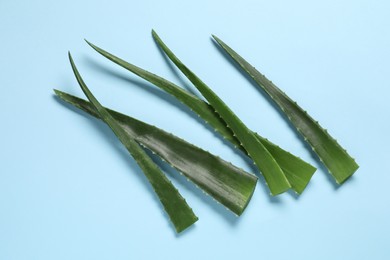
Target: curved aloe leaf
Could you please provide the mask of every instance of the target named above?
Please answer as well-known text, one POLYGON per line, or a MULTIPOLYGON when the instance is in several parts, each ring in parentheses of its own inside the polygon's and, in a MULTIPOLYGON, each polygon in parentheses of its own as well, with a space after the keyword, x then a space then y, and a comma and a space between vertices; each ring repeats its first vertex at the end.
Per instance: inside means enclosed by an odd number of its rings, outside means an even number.
MULTIPOLYGON (((232 132, 226 125, 226 124, 214 110, 211 106, 199 98, 169 81, 165 79, 129 63, 86 41, 90 46, 100 54, 110 60, 151 83, 170 94, 176 98, 205 120, 205 122, 209 124, 227 140, 232 143, 235 147, 247 154, 246 150, 241 146, 239 141, 234 137, 232 132)), ((256 134, 254 135, 263 143, 281 167, 293 188, 299 194, 304 190, 310 180, 316 169, 312 166, 299 158, 286 151, 264 138, 256 134)))
POLYGON ((132 138, 128 138, 126 132, 116 121, 110 114, 98 101, 89 90, 80 75, 69 52, 69 57, 72 68, 78 82, 81 88, 95 109, 99 116, 112 130, 136 161, 149 181, 164 207, 177 232, 181 232, 182 231, 196 222, 198 218, 177 190, 146 153, 132 138))
POLYGON ((227 124, 228 128, 230 128, 254 162, 263 174, 272 195, 276 195, 288 190, 291 186, 279 165, 273 157, 260 141, 256 137, 253 132, 249 130, 243 122, 239 118, 208 86, 187 67, 182 63, 164 43, 154 31, 152 31, 153 36, 156 41, 169 58, 183 73, 203 95, 208 100, 210 104, 227 124))
POLYGON ((324 128, 323 128, 297 104, 276 86, 244 59, 221 40, 217 36, 212 36, 222 48, 228 53, 231 58, 239 64, 244 71, 250 75, 254 80, 271 98, 287 116, 298 131, 311 146, 313 150, 328 169, 335 179, 337 183, 341 184, 353 174, 359 167, 353 158, 338 144, 336 140, 331 137, 324 128))
MULTIPOLYGON (((183 140, 156 127, 117 112, 106 108, 126 133, 127 138, 133 139, 158 155, 212 197, 237 215, 241 215, 249 202, 254 191, 257 181, 257 177, 244 171, 221 159, 183 140)), ((55 90, 56 95, 63 100, 73 105, 95 117, 99 118, 91 103, 76 97, 57 90, 55 90)))

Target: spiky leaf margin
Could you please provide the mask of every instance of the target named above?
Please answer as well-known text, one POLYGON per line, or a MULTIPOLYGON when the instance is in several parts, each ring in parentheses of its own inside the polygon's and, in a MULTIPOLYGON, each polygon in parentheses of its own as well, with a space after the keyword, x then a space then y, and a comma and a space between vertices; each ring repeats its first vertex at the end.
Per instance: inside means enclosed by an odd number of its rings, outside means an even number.
POLYGON ((146 153, 136 142, 134 139, 129 138, 125 131, 98 101, 89 90, 78 71, 70 53, 69 54, 69 59, 76 78, 81 88, 95 109, 101 119, 107 124, 136 161, 152 186, 163 206, 175 228, 178 234, 196 222, 198 218, 178 191, 146 153))
POLYGON ((264 90, 286 115, 287 117, 313 149, 313 150, 328 169, 338 184, 341 184, 351 176, 359 167, 353 158, 347 153, 345 149, 341 147, 333 137, 323 128, 302 108, 262 74, 237 53, 221 40, 217 37, 213 35, 213 37, 216 41, 229 55, 257 84, 262 90, 264 90))

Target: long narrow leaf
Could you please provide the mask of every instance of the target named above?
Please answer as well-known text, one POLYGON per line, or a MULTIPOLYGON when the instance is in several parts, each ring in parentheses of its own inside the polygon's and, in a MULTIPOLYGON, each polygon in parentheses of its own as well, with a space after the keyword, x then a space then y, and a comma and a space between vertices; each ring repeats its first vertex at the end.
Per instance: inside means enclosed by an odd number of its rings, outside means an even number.
POLYGON ((190 226, 198 220, 198 218, 177 190, 140 146, 136 142, 134 139, 128 137, 125 130, 122 128, 110 114, 98 101, 89 90, 80 75, 69 52, 69 57, 72 68, 78 82, 81 88, 95 109, 99 116, 112 130, 136 161, 149 181, 164 207, 177 232, 180 232, 190 226))
POLYGON ((169 58, 203 95, 207 99, 211 105, 227 124, 228 128, 230 128, 264 176, 272 195, 276 195, 288 190, 291 186, 282 170, 273 157, 260 141, 256 137, 253 132, 249 130, 246 126, 232 110, 198 77, 176 57, 172 51, 168 48, 154 30, 152 34, 157 43, 169 58))
MULTIPOLYGON (((241 215, 250 200, 255 188, 257 181, 257 177, 244 171, 221 159, 181 139, 158 128, 112 110, 106 108, 126 133, 127 138, 133 139, 155 153, 167 162, 215 199, 237 215, 241 215)), ((55 90, 56 95, 63 100, 73 105, 95 117, 99 118, 91 103, 76 97, 57 90, 55 90)))
POLYGON ((217 37, 213 36, 216 41, 243 70, 265 91, 287 116, 287 117, 301 134, 303 135, 305 140, 310 144, 313 150, 328 169, 335 179, 337 183, 341 184, 352 175, 359 167, 353 158, 337 143, 335 139, 330 136, 327 131, 323 128, 297 104, 276 86, 257 70, 238 54, 221 40, 217 37))
MULTIPOLYGON (((87 41, 88 44, 101 55, 140 77, 146 80, 175 97, 181 102, 187 106, 202 118, 224 137, 227 140, 233 144, 236 148, 240 149, 247 154, 246 150, 242 147, 237 139, 233 135, 232 131, 228 128, 225 123, 209 104, 208 104, 194 95, 161 77, 142 69, 119 58, 98 47, 87 41)), ((290 183, 295 191, 300 194, 304 190, 316 169, 312 166, 299 158, 286 151, 264 138, 256 134, 256 136, 267 148, 283 170, 290 183)))

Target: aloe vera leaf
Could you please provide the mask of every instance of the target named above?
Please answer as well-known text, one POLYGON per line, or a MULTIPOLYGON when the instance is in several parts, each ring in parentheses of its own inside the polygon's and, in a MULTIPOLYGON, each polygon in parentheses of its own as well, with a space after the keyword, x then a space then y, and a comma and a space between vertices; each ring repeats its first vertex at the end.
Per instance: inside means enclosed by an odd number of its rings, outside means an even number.
MULTIPOLYGON (((237 148, 247 154, 246 150, 241 146, 239 141, 234 137, 232 131, 228 128, 225 123, 209 104, 189 92, 169 81, 161 77, 142 69, 119 58, 89 42, 86 41, 90 46, 100 54, 115 63, 142 78, 148 81, 176 98, 205 120, 205 122, 211 125, 216 131, 220 133, 222 137, 233 144, 237 148)), ((301 159, 284 150, 266 139, 256 134, 256 136, 271 153, 286 175, 295 192, 299 194, 305 189, 316 169, 316 168, 307 163, 301 159)))
POLYGON ((275 159, 287 178, 293 189, 297 194, 301 194, 307 186, 311 178, 316 170, 316 168, 290 153, 286 151, 264 138, 255 133, 256 138, 257 138, 271 154, 275 159))
POLYGON ((292 187, 282 170, 273 157, 260 141, 256 137, 252 131, 246 127, 246 126, 232 110, 198 77, 174 55, 174 54, 164 43, 160 38, 155 31, 152 31, 153 36, 157 43, 169 58, 203 95, 209 103, 222 118, 233 132, 236 137, 265 177, 266 182, 270 190, 272 195, 277 195, 287 190, 292 187))
MULTIPOLYGON (((227 208, 236 214, 241 215, 252 197, 257 181, 257 177, 242 170, 214 155, 179 138, 156 127, 120 113, 106 108, 126 133, 128 137, 133 139, 137 142, 155 153, 177 170, 182 173, 191 181, 227 208)), ((55 90, 56 95, 66 102, 86 112, 95 117, 100 118, 89 101, 84 100, 60 91, 55 90)))
POLYGON ((100 104, 87 87, 78 71, 70 53, 69 54, 69 59, 74 73, 81 88, 91 103, 101 119, 107 124, 136 161, 142 170, 158 196, 163 206, 175 228, 178 233, 184 230, 196 222, 198 218, 178 191, 147 154, 137 143, 134 139, 128 137, 125 130, 121 127, 105 108, 100 104))
POLYGON ((334 138, 330 136, 328 132, 323 128, 305 111, 275 85, 220 39, 213 35, 213 37, 216 41, 243 70, 257 83, 260 88, 264 90, 286 115, 299 132, 310 145, 319 158, 327 168, 338 184, 341 184, 351 176, 359 167, 355 161, 337 142, 334 138))

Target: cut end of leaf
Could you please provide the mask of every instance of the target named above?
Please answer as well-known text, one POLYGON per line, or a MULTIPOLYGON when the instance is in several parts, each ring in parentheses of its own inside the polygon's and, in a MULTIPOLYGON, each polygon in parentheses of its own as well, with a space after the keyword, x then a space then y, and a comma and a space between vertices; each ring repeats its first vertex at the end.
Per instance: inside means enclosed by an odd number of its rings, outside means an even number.
POLYGON ((355 172, 359 169, 359 165, 354 161, 353 160, 354 164, 351 165, 351 167, 347 173, 347 174, 342 177, 338 177, 337 179, 335 175, 331 173, 335 178, 335 180, 337 184, 342 185, 344 183, 353 176, 355 172))

